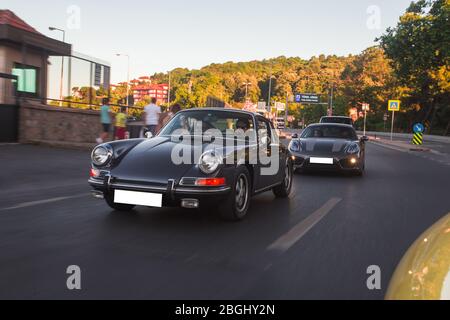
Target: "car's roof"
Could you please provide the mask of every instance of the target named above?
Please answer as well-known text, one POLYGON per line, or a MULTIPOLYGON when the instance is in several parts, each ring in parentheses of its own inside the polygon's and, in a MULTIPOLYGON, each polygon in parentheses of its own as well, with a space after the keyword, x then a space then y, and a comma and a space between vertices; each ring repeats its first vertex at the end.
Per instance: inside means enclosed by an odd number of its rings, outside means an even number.
POLYGON ((185 109, 180 112, 199 111, 211 111, 228 112, 232 112, 236 113, 236 112, 254 116, 259 115, 261 115, 260 114, 244 110, 240 109, 226 108, 217 108, 207 107, 203 108, 197 107, 198 108, 185 109))
POLYGON ((320 119, 329 118, 340 118, 351 119, 351 117, 345 116, 324 116, 320 119))
POLYGON ((354 129, 354 127, 352 125, 340 123, 314 123, 316 124, 311 124, 307 126, 309 127, 316 126, 321 127, 326 126, 330 126, 345 127, 354 129))

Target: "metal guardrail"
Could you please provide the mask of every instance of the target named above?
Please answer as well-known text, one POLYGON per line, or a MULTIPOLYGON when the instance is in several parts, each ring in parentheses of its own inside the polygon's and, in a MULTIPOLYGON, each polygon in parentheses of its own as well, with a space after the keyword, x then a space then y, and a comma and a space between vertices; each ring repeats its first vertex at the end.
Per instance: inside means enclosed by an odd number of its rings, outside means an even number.
MULTIPOLYGON (((46 104, 54 107, 69 108, 74 109, 78 109, 80 108, 73 106, 75 105, 79 105, 86 106, 86 110, 98 110, 101 106, 101 104, 93 104, 84 102, 80 102, 71 100, 62 100, 49 98, 41 99, 43 98, 24 97, 24 99, 33 101, 46 102, 48 102, 46 104), (48 101, 59 103, 57 104, 49 104, 48 101), (62 106, 59 105, 61 102, 62 106)), ((144 107, 132 106, 127 107, 126 105, 114 104, 108 104, 112 107, 124 107, 130 109, 139 111, 143 111, 144 107)))

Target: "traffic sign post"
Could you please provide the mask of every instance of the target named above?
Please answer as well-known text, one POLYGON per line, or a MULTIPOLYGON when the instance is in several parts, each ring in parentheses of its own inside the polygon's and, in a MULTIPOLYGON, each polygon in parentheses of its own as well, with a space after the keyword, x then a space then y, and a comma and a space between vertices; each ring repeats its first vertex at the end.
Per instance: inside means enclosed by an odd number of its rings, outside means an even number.
POLYGON ((300 94, 295 94, 295 102, 299 103, 314 104, 320 104, 320 98, 318 94, 312 94, 298 93, 300 94))
POLYGON ((413 132, 416 133, 423 133, 425 129, 423 124, 421 123, 416 123, 413 127, 413 132))
POLYGON ((413 127, 413 131, 414 133, 412 143, 415 145, 422 145, 423 143, 423 134, 425 130, 425 128, 423 124, 421 123, 416 123, 413 127))
POLYGON ((386 123, 388 119, 388 115, 386 112, 383 117, 384 125, 383 133, 384 132, 386 132, 386 123))
POLYGON ((388 110, 391 111, 392 111, 392 116, 391 129, 391 133, 390 138, 392 142, 393 139, 393 133, 394 123, 395 113, 396 111, 400 111, 400 100, 389 100, 388 105, 388 110))

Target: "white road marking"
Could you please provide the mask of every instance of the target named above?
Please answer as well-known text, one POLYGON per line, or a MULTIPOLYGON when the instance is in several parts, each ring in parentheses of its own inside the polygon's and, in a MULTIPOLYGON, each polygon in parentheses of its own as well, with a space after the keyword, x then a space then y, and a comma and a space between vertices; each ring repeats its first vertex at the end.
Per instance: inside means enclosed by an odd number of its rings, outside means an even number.
POLYGON ((5 208, 1 208, 0 211, 4 211, 11 210, 28 207, 35 206, 37 205, 50 203, 57 202, 65 200, 78 198, 83 197, 90 195, 90 193, 82 193, 84 194, 79 194, 71 196, 59 197, 47 199, 28 202, 21 203, 17 205, 10 207, 5 208))
POLYGON ((310 230, 328 214, 342 199, 335 197, 327 201, 322 207, 317 210, 312 214, 292 228, 292 229, 278 239, 267 248, 269 250, 277 250, 282 252, 286 251, 296 243, 310 230))

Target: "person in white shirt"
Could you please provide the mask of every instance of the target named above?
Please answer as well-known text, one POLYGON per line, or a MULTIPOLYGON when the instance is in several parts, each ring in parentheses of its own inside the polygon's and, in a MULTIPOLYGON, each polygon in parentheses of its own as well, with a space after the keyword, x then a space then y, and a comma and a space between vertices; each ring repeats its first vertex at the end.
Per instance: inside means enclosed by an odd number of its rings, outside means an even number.
POLYGON ((145 125, 148 129, 153 135, 156 135, 156 131, 159 123, 159 119, 161 112, 161 108, 155 103, 157 102, 156 98, 152 98, 150 104, 144 107, 144 119, 145 125))

